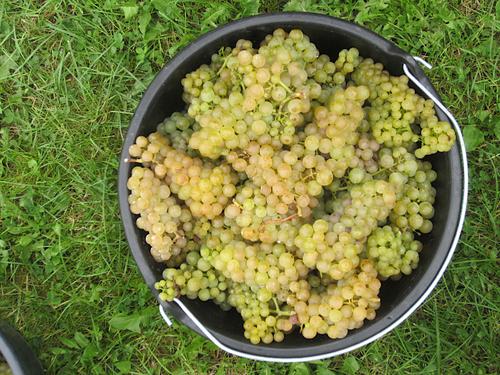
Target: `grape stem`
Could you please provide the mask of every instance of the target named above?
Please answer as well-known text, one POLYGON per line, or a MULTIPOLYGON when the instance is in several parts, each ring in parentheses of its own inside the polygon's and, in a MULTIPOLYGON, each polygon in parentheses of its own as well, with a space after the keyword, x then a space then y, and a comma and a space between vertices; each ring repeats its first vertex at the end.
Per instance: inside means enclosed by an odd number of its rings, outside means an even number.
POLYGON ((126 163, 143 163, 145 162, 141 159, 125 158, 124 161, 126 163))
POLYGON ((374 176, 375 176, 383 172, 388 171, 393 171, 397 169, 395 168, 401 164, 402 164, 403 160, 402 161, 402 156, 400 156, 396 158, 396 159, 393 166, 388 168, 383 168, 376 171, 376 172, 371 175, 374 176))
POLYGON ((303 181, 303 182, 307 180, 311 179, 316 176, 317 173, 312 171, 312 169, 309 169, 310 173, 307 175, 303 177, 302 177, 301 181, 303 181))
POLYGON ((280 104, 277 111, 276 116, 277 119, 280 124, 283 125, 282 121, 283 119, 283 111, 282 113, 283 108, 292 98, 293 97, 289 96, 283 100, 280 104))
MULTIPOLYGON (((279 122, 283 125, 282 121, 283 119, 283 112, 282 112, 284 105, 285 105, 291 100, 295 97, 296 98, 300 98, 303 96, 299 94, 301 93, 295 93, 294 95, 289 96, 282 101, 279 106, 278 109, 276 116, 279 122)), ((293 92, 281 81, 278 82, 290 91, 289 92, 290 94, 293 93, 293 92)))
POLYGON ((220 76, 220 74, 225 67, 226 69, 227 62, 229 55, 223 58, 223 62, 221 66, 215 75, 220 76))
POLYGON ((292 220, 298 216, 297 212, 287 217, 278 219, 272 219, 264 221, 263 225, 274 224, 280 224, 284 222, 292 220))
POLYGON ((277 309, 279 310, 271 310, 269 311, 275 314, 279 317, 284 316, 289 316, 289 317, 293 315, 295 313, 292 311, 284 311, 277 309))
MULTIPOLYGON (((373 172, 372 176, 377 176, 379 174, 389 170, 392 170, 393 167, 389 168, 384 168, 377 170, 374 174, 373 172)), ((394 167, 398 165, 400 164, 395 164, 394 167)))
POLYGON ((269 310, 272 312, 278 315, 279 316, 290 316, 294 314, 294 312, 292 311, 283 311, 279 308, 279 304, 276 298, 277 297, 272 297, 272 299, 276 307, 276 310, 269 310))
POLYGON ((238 153, 238 157, 240 157, 240 158, 248 160, 249 156, 249 154, 245 151, 243 150, 238 153))
POLYGON ((347 190, 348 188, 348 186, 343 186, 345 187, 340 187, 336 189, 332 190, 330 190, 331 193, 335 193, 340 191, 347 190))
POLYGON ((285 89, 289 94, 293 93, 293 92, 282 80, 278 80, 278 82, 277 83, 285 89))
POLYGON ((236 201, 236 199, 234 199, 233 198, 232 203, 238 207, 238 208, 243 209, 243 206, 236 201))

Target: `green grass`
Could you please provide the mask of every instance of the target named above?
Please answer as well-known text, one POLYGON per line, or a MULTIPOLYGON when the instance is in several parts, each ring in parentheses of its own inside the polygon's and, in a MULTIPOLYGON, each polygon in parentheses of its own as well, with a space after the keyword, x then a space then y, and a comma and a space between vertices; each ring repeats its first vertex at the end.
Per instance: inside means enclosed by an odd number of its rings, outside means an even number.
POLYGON ((493 374, 498 373, 499 322, 498 261, 500 194, 499 185, 500 147, 498 53, 500 7, 490 0, 354 1, 251 1, 154 0, 141 2, 112 0, 0 0, 0 317, 14 324, 27 338, 49 373, 216 374, 493 374), (233 19, 258 12, 285 10, 310 10, 354 20, 390 39, 409 52, 424 57, 436 67, 428 73, 446 103, 464 127, 470 149, 470 201, 461 242, 444 278, 422 308, 396 330, 369 346, 331 360, 305 365, 264 364, 228 356, 178 323, 168 329, 158 315, 157 308, 130 255, 118 214, 116 181, 119 151, 128 123, 141 95, 155 74, 178 49, 202 33, 233 19), (124 317, 130 317, 137 324, 124 326, 124 317))

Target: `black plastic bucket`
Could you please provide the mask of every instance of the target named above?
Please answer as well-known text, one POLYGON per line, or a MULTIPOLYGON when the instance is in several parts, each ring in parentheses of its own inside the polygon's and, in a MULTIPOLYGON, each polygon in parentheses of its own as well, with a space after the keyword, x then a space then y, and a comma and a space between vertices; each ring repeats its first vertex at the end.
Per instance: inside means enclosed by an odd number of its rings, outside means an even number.
POLYGON ((4 321, 0 321, 0 364, 2 363, 2 359, 5 360, 13 375, 39 375, 43 374, 43 370, 39 361, 23 337, 11 326, 4 321))
POLYGON ((131 122, 123 147, 119 170, 119 196, 121 213, 127 239, 134 257, 145 280, 163 308, 177 319, 196 331, 209 338, 226 351, 252 359, 286 362, 312 360, 335 356, 365 345, 390 331, 407 318, 428 296, 444 272, 457 244, 464 218, 467 189, 467 168, 465 150, 459 128, 452 116, 440 102, 437 94, 415 59, 392 43, 372 32, 353 23, 322 15, 306 13, 280 13, 251 17, 233 22, 204 35, 185 48, 161 70, 144 95, 131 122), (457 143, 450 152, 428 158, 439 175, 434 185, 437 191, 433 232, 422 239, 424 245, 419 266, 412 274, 396 282, 384 281, 381 291, 381 306, 374 320, 366 322, 362 328, 352 331, 343 339, 333 340, 322 334, 311 340, 304 339, 298 332, 287 335, 284 341, 279 343, 253 345, 244 338, 241 317, 234 311, 224 312, 213 303, 181 298, 181 304, 161 302, 153 285, 161 279, 162 265, 155 262, 150 254, 150 247, 145 241, 145 233, 135 226, 136 216, 130 212, 127 197, 129 193, 126 184, 133 165, 124 161, 128 156, 128 149, 138 135, 146 135, 155 130, 158 123, 173 112, 182 110, 185 106, 181 99, 182 87, 180 81, 188 73, 204 63, 209 63, 211 55, 224 46, 233 46, 237 40, 243 38, 257 43, 279 26, 285 29, 299 28, 310 37, 320 51, 333 57, 343 48, 357 47, 362 57, 370 57, 379 62, 393 75, 406 74, 416 83, 413 87, 422 95, 433 98, 443 110, 437 108, 440 119, 450 121, 450 116, 457 132, 457 143))

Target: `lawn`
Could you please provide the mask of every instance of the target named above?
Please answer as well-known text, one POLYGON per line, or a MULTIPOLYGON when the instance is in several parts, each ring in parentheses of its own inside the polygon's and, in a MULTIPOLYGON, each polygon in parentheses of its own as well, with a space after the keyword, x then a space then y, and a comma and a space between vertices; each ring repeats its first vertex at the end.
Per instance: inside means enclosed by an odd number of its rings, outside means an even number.
POLYGON ((414 1, 376 0, 356 1, 272 0, 202 1, 164 0, 142 1, 100 0, 1 0, 0 5, 0 317, 15 325, 29 341, 49 373, 66 374, 171 374, 498 374, 499 315, 498 260, 500 198, 499 179, 500 158, 499 57, 500 6, 491 0, 414 1), (143 282, 126 243, 118 211, 116 182, 119 152, 129 122, 142 94, 156 73, 180 48, 208 30, 245 15, 284 10, 315 11, 355 21, 386 37, 414 55, 424 56, 434 67, 429 76, 445 102, 463 126, 469 150, 470 202, 460 244, 449 268, 428 301, 404 323, 379 341, 343 356, 320 362, 292 365, 259 363, 229 356, 178 323, 169 329, 158 315, 157 304, 143 282))

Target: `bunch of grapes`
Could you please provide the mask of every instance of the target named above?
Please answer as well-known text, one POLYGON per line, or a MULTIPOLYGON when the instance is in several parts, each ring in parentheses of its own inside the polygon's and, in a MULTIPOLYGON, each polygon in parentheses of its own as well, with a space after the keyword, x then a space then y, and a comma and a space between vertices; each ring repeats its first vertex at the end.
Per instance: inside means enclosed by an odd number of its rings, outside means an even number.
POLYGON ((264 288, 256 292, 246 284, 242 283, 233 283, 229 290, 229 294, 228 303, 236 309, 241 314, 243 322, 244 336, 254 344, 261 342, 268 344, 274 341, 279 342, 283 341, 284 335, 292 330, 293 326, 288 317, 292 314, 289 306, 281 304, 274 299, 263 301, 262 294, 267 296, 264 288))
POLYGON ((201 155, 214 159, 227 154, 232 150, 245 149, 249 141, 258 140, 261 135, 268 134, 275 140, 290 145, 296 128, 304 123, 304 114, 310 111, 312 100, 319 97, 322 88, 316 81, 309 79, 306 69, 306 65, 316 60, 319 54, 316 48, 299 29, 287 34, 279 28, 273 35, 265 39, 260 48, 255 49, 250 41, 240 40, 233 50, 223 50, 212 58, 213 62, 210 66, 204 66, 187 76, 182 82, 189 101, 188 114, 198 121, 202 129, 194 132, 190 140, 190 147, 199 151, 201 155))
POLYGON ((406 76, 395 77, 383 70, 382 64, 376 63, 370 59, 364 59, 354 71, 352 75, 353 80, 356 84, 369 86, 370 92, 370 106, 368 110, 368 120, 375 139, 382 145, 389 147, 404 146, 410 148, 419 140, 421 144, 415 152, 415 157, 422 158, 433 153, 449 151, 455 142, 455 134, 449 123, 438 121, 435 114, 433 101, 421 98, 413 89, 408 86, 408 80, 406 76), (420 129, 420 134, 414 130, 415 126, 420 129))
POLYGON ((184 152, 190 152, 194 155, 188 148, 189 140, 194 130, 198 128, 197 123, 193 121, 193 119, 184 113, 174 112, 171 116, 167 117, 163 122, 158 125, 157 130, 160 134, 169 138, 174 149, 183 151, 184 152))
POLYGON ((389 149, 385 148, 380 150, 379 157, 381 166, 386 168, 383 174, 387 175, 390 171, 388 178, 396 186, 398 186, 398 194, 396 204, 390 215, 390 221, 402 230, 410 229, 422 233, 429 233, 432 229, 432 223, 430 220, 434 215, 434 210, 433 206, 436 194, 436 190, 432 187, 432 183, 437 177, 436 173, 429 162, 423 162, 415 158, 416 157, 401 146, 400 148, 389 149))
POLYGON ((291 322, 301 325, 301 333, 305 338, 312 339, 318 334, 327 334, 331 339, 344 338, 350 330, 361 327, 366 319, 371 320, 375 319, 375 311, 380 307, 379 291, 382 284, 377 277, 377 272, 371 260, 363 259, 355 272, 344 278, 325 287, 315 287, 304 280, 291 284, 292 294, 287 299, 296 314, 290 318, 291 322))
POLYGON ((233 222, 239 228, 238 233, 243 239, 254 242, 259 241, 266 243, 273 243, 277 241, 280 236, 281 231, 287 228, 287 226, 282 228, 282 224, 288 223, 290 221, 296 222, 299 218, 297 214, 291 210, 290 206, 280 201, 277 195, 273 194, 264 195, 261 190, 252 183, 247 181, 236 195, 231 204, 226 207, 224 213, 227 223, 233 222))
POLYGON ((421 120, 420 124, 421 130, 421 147, 415 150, 415 157, 422 158, 428 155, 438 152, 445 152, 450 150, 456 140, 456 135, 448 122, 439 121, 432 109, 429 116, 425 116, 426 112, 421 115, 421 120))
POLYGON ((408 275, 417 267, 419 258, 418 254, 422 248, 422 244, 418 240, 414 240, 413 234, 410 230, 402 231, 397 227, 393 226, 383 226, 375 229, 368 239, 366 251, 367 257, 375 262, 375 266, 380 276, 384 278, 392 277, 396 278, 402 274, 408 275))
POLYGON ((409 229, 423 233, 429 233, 433 227, 431 220, 434 215, 434 209, 433 204, 435 200, 436 190, 432 187, 431 183, 436 177, 436 173, 431 168, 430 164, 425 163, 421 163, 417 172, 414 177, 408 179, 397 201, 393 211, 390 216, 391 222, 403 230, 409 229))
POLYGON ((220 305, 222 309, 226 310, 230 309, 227 301, 228 296, 227 291, 232 282, 215 270, 211 265, 209 260, 210 252, 206 247, 199 252, 193 251, 188 253, 186 257, 186 262, 182 264, 177 268, 166 268, 163 272, 164 279, 156 283, 155 287, 159 290, 161 299, 167 301, 172 301, 177 295, 184 295, 191 299, 197 298, 203 301, 211 300, 220 305))
POLYGON ((381 280, 396 280, 409 274, 418 266, 419 254, 424 252, 423 239, 432 229, 436 191, 432 185, 437 176, 430 163, 421 159, 432 153, 449 151, 455 141, 455 134, 449 124, 438 119, 432 101, 423 99, 410 87, 407 76, 391 76, 381 64, 363 58, 355 48, 342 50, 334 59, 322 54, 302 31, 277 29, 258 45, 242 39, 233 47, 221 48, 208 63, 187 74, 182 81, 185 112, 175 112, 158 125, 156 133, 138 137, 129 150, 130 162, 142 164, 133 168, 128 182, 130 208, 140 229, 144 230, 153 258, 167 267, 156 285, 161 299, 168 301, 180 296, 214 302, 224 310, 235 308, 241 316, 244 336, 254 344, 283 341, 287 333, 297 330, 308 340, 321 333, 337 340, 374 318, 380 303, 381 280))
POLYGON ((280 295, 280 291, 287 291, 290 282, 298 280, 307 276, 309 270, 304 264, 301 259, 296 258, 293 253, 289 252, 284 245, 280 244, 268 245, 264 244, 256 245, 249 245, 243 241, 233 241, 219 250, 213 250, 212 261, 214 268, 235 282, 243 283, 258 291, 259 299, 264 302, 268 302, 272 298, 274 294, 280 295))
POLYGON ((183 151, 170 147, 168 138, 158 133, 152 133, 149 138, 139 137, 129 150, 131 156, 140 157, 136 161, 140 161, 151 167, 157 177, 164 180, 168 186, 179 198, 185 202, 195 217, 205 217, 212 219, 221 214, 230 199, 236 192, 235 184, 239 179, 226 163, 215 166, 209 162, 204 162, 197 158, 193 158, 183 151))
POLYGON ((158 179, 149 168, 134 167, 127 185, 131 192, 128 199, 131 211, 139 216, 136 221, 137 227, 147 232, 146 241, 151 247, 151 254, 157 262, 165 262, 171 258, 196 247, 191 232, 192 215, 176 197, 172 196, 168 185, 158 179))
POLYGON ((378 227, 378 222, 383 221, 387 218, 396 201, 396 193, 394 188, 391 184, 381 180, 373 180, 359 185, 353 186, 346 201, 347 205, 342 207, 342 213, 337 212, 322 219, 317 220, 312 224, 306 224, 302 225, 295 240, 295 245, 304 251, 303 260, 305 265, 311 268, 316 268, 319 272, 327 274, 334 280, 341 280, 358 266, 360 262, 360 254, 363 250, 364 243, 373 230, 378 227))

